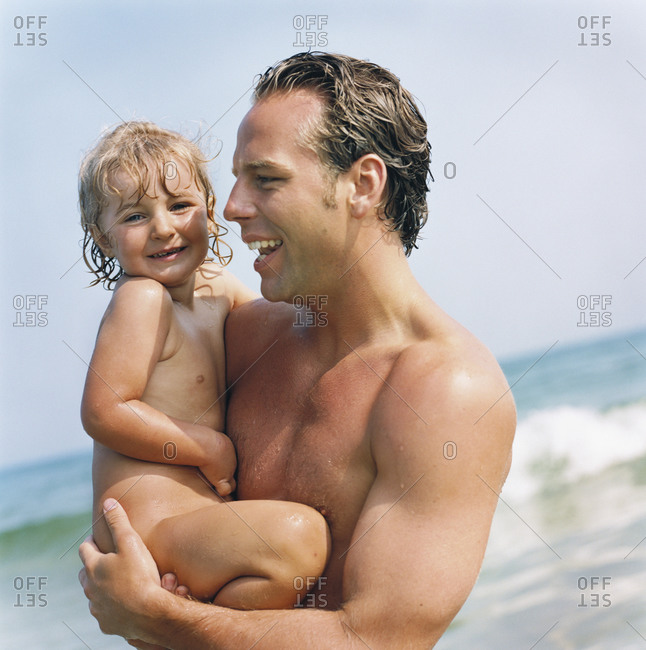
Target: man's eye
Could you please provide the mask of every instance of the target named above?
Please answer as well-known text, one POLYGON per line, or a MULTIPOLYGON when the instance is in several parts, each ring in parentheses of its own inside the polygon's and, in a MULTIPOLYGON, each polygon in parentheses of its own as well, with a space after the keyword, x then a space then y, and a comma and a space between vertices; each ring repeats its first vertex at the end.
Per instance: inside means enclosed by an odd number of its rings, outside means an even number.
POLYGON ((279 180, 275 177, 259 176, 257 176, 257 182, 261 185, 267 184, 279 180))

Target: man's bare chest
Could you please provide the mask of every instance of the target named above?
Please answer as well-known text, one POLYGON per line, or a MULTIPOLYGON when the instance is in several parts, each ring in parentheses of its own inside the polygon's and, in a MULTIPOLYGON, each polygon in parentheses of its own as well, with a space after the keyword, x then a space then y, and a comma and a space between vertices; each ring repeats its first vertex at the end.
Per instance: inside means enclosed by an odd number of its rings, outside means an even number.
POLYGON ((375 468, 370 448, 371 416, 375 400, 385 384, 364 364, 355 360, 318 375, 297 367, 298 363, 276 365, 268 363, 245 374, 232 389, 227 416, 227 433, 232 438, 238 454, 238 497, 242 499, 275 498, 305 503, 323 512, 333 530, 333 535, 343 537, 350 534, 375 476, 375 468))

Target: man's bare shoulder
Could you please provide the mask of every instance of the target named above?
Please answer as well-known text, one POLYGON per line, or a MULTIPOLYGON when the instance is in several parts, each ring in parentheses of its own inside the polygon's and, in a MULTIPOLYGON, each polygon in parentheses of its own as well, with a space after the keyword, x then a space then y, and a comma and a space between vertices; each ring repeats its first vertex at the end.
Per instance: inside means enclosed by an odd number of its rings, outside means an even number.
POLYGON ((455 447, 470 448, 475 456, 492 453, 506 463, 516 427, 516 413, 513 397, 501 368, 488 348, 467 330, 455 323, 450 323, 402 348, 389 374, 377 407, 376 420, 387 436, 378 440, 379 444, 385 443, 387 449, 395 445, 410 443, 420 450, 428 450, 449 442, 453 451, 455 447))
POLYGON ((459 326, 454 328, 446 329, 417 341, 405 347, 401 352, 397 360, 396 369, 407 374, 413 374, 427 381, 437 390, 438 384, 450 386, 455 382, 460 382, 469 379, 475 382, 483 381, 492 388, 498 389, 507 387, 506 381, 501 369, 494 356, 484 344, 466 329, 459 326))
POLYGON ((258 298, 244 303, 229 314, 225 326, 225 336, 228 362, 235 377, 235 366, 246 367, 279 341, 286 342, 292 333, 294 318, 294 308, 291 304, 270 302, 262 298, 258 298))

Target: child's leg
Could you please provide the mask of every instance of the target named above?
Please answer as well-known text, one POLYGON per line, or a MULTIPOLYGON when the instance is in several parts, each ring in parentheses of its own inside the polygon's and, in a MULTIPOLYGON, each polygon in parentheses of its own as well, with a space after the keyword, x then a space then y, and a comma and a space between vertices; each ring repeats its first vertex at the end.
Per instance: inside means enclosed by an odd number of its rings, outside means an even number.
POLYGON ((100 550, 105 553, 115 551, 112 536, 102 515, 102 504, 107 497, 114 497, 121 502, 133 526, 151 551, 161 573, 173 572, 199 599, 215 599, 215 603, 241 609, 292 607, 324 569, 330 549, 329 534, 325 520, 317 511, 303 504, 277 501, 225 501, 213 493, 194 468, 149 463, 122 456, 96 443, 93 466, 94 502, 93 535, 100 550))
POLYGON ((171 572, 176 574, 180 583, 188 586, 193 596, 219 605, 241 609, 291 608, 308 590, 324 570, 330 547, 327 525, 323 517, 315 510, 303 504, 270 500, 217 503, 201 509, 167 518, 157 524, 146 540, 161 573, 171 572))

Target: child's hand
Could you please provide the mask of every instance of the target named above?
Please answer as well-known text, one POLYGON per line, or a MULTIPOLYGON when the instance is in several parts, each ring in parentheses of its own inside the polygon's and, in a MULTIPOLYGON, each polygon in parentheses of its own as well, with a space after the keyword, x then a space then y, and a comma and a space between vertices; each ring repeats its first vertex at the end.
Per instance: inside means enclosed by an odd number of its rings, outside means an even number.
POLYGON ((218 438, 217 443, 217 448, 209 455, 213 457, 213 461, 199 467, 200 470, 205 477, 217 491, 220 496, 226 496, 234 492, 236 485, 234 475, 237 463, 235 449, 230 439, 223 434, 217 434, 218 438))

